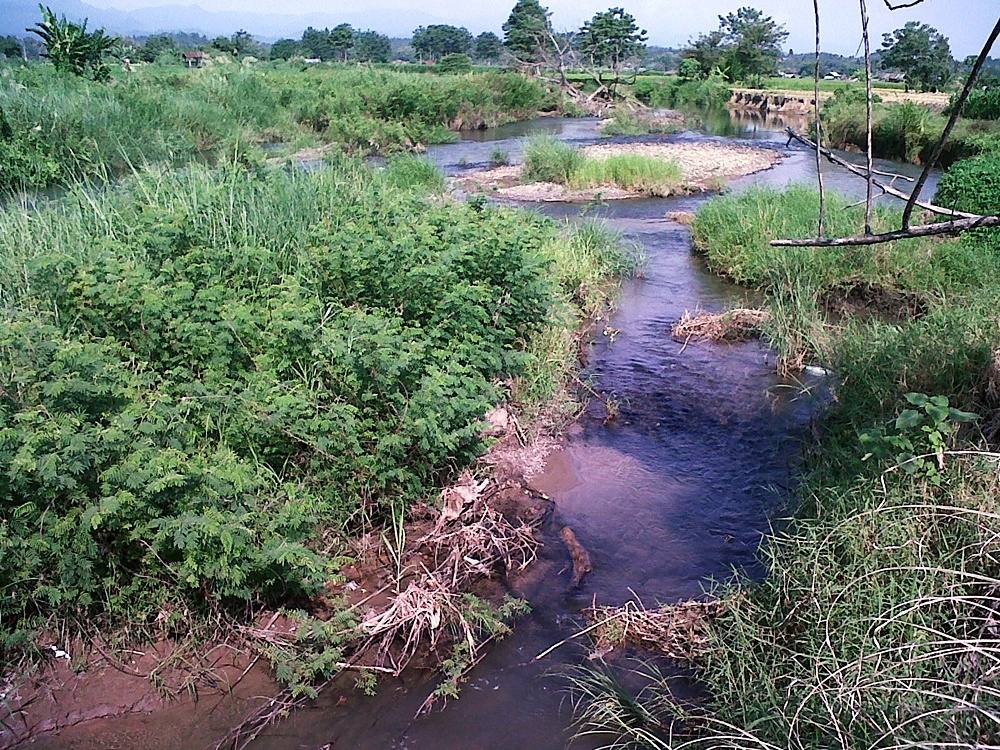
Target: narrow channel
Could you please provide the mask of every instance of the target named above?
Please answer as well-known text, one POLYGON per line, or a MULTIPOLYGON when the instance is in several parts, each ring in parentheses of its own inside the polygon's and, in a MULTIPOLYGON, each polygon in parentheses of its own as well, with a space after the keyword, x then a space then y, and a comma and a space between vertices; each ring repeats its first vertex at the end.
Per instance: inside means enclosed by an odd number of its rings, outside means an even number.
MULTIPOLYGON (((689 228, 666 218, 670 211, 692 211, 711 196, 615 201, 599 205, 547 204, 538 209, 559 219, 601 221, 643 247, 647 258, 642 274, 623 286, 617 309, 604 331, 597 329, 587 371, 596 390, 621 404, 618 418, 607 423, 604 405, 595 402, 533 484, 555 500, 554 531, 568 524, 593 557, 594 570, 577 589, 568 590, 568 555, 555 532, 548 537, 542 560, 513 590, 531 603, 532 610, 472 673, 458 700, 428 715, 413 718, 435 684, 433 676, 419 675, 384 688, 375 698, 336 695, 278 725, 253 746, 270 750, 325 747, 478 750, 524 747, 542 750, 595 747, 594 740, 572 740, 571 716, 560 672, 587 659, 585 637, 538 662, 533 657, 581 628, 581 611, 592 603, 618 605, 637 595, 647 605, 699 596, 714 581, 726 580, 737 570, 762 576, 757 551, 763 535, 787 513, 798 459, 818 404, 816 377, 793 381, 777 377, 772 353, 760 341, 726 345, 684 344, 671 339, 670 328, 687 310, 722 310, 745 301, 743 291, 709 273, 693 250, 689 228)), ((549 119, 488 131, 454 144, 432 148, 427 155, 450 174, 485 165, 498 147, 519 162, 525 136, 541 131, 580 145, 601 141, 595 120, 549 119)), ((735 182, 731 188, 814 180, 813 154, 786 146, 781 122, 736 117, 721 126, 725 135, 781 149, 786 157, 774 169, 735 182)), ((837 169, 827 182, 835 189, 858 195, 865 183, 837 169)), ((717 136, 690 133, 679 137, 700 139, 717 136)))

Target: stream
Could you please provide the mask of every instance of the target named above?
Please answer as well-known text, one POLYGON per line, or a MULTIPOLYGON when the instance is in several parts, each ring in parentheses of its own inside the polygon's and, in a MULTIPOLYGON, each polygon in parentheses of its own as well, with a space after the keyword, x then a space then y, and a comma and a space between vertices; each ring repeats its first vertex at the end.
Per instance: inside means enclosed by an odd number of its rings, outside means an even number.
MULTIPOLYGON (((696 196, 618 201, 598 205, 546 204, 537 209, 562 220, 600 220, 643 248, 648 259, 640 276, 625 282, 610 327, 619 331, 612 339, 597 329, 586 372, 596 390, 620 402, 620 417, 606 424, 604 406, 595 400, 532 484, 555 500, 554 520, 537 564, 513 585, 513 592, 529 601, 532 609, 468 676, 459 699, 416 720, 413 716, 437 682, 436 675, 411 669, 401 680, 382 679, 377 696, 332 690, 265 733, 251 747, 261 750, 318 750, 328 748, 452 750, 593 748, 601 742, 574 739, 562 670, 586 662, 588 639, 577 639, 538 662, 535 655, 582 628, 581 610, 592 604, 617 605, 637 596, 648 606, 699 596, 715 580, 728 580, 736 569, 757 577, 765 573, 756 555, 763 536, 789 512, 797 465, 825 392, 822 374, 789 381, 775 375, 774 356, 761 342, 685 345, 670 338, 671 325, 688 310, 718 311, 748 301, 746 292, 710 274, 693 250, 689 228, 664 218, 669 211, 694 211, 710 194, 696 196), (593 557, 594 570, 577 589, 569 590, 569 557, 557 531, 568 524, 593 557)), ((602 141, 595 119, 548 118, 469 134, 456 143, 429 148, 427 156, 450 174, 490 165, 493 150, 504 150, 513 163, 522 159, 524 136, 541 131, 580 145, 602 141)), ((193 714, 178 712, 172 721, 137 715, 107 722, 96 733, 80 727, 64 732, 53 748, 148 747, 200 748, 228 718, 229 710, 202 724, 193 714)), ((782 151, 785 158, 773 169, 732 182, 734 191, 756 184, 782 185, 816 179, 813 153, 787 146, 782 123, 734 115, 727 123, 705 127, 721 135, 687 133, 667 138, 753 141, 782 151)), ((863 197, 865 182, 824 163, 828 188, 863 197)), ((886 162, 895 172, 914 173, 914 167, 886 162)))

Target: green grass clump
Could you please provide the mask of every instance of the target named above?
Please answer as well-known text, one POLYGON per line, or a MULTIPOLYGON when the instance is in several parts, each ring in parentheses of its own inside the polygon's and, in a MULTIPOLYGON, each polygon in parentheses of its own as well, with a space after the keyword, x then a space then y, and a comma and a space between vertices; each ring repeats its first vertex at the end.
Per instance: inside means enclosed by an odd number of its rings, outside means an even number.
POLYGON ((385 178, 393 185, 403 188, 423 188, 429 191, 442 192, 445 187, 445 176, 441 170, 425 158, 407 154, 390 157, 386 166, 385 178))
POLYGON ((524 157, 524 177, 529 180, 567 184, 576 170, 584 163, 584 156, 574 147, 548 135, 538 135, 532 137, 526 145, 524 157))
POLYGON ((652 157, 636 154, 622 154, 601 158, 587 158, 571 174, 568 183, 570 187, 577 189, 596 187, 604 185, 615 185, 624 189, 659 196, 666 196, 676 193, 683 183, 683 174, 676 163, 652 157))
MULTIPOLYGON (((694 225, 696 239, 713 268, 764 291, 772 314, 769 336, 780 348, 795 338, 816 343, 807 358, 834 371, 834 401, 823 415, 822 438, 809 454, 795 518, 765 541, 763 554, 768 576, 762 583, 739 579, 721 592, 727 604, 711 625, 711 643, 699 665, 709 702, 696 710, 695 735, 673 740, 665 729, 676 717, 691 717, 691 706, 678 706, 667 678, 654 674, 635 702, 620 699, 620 687, 594 674, 577 687, 584 730, 608 732, 652 748, 767 747, 793 748, 939 746, 974 748, 996 734, 999 684, 995 667, 1000 638, 992 624, 1000 617, 1000 479, 995 458, 979 452, 1000 436, 1000 375, 1000 240, 992 233, 970 233, 956 239, 915 240, 865 248, 770 248, 771 238, 814 235, 818 201, 814 191, 797 186, 786 191, 760 190, 715 199, 700 210, 694 225), (828 291, 861 282, 926 301, 922 314, 887 316, 874 309, 828 313, 822 302, 828 291), (981 415, 975 423, 958 408, 981 415)), ((862 211, 831 195, 826 232, 835 237, 860 231, 862 211)), ((898 209, 879 211, 878 226, 899 225, 898 209)), ((954 175, 973 191, 978 172, 954 175)))
POLYGON ((679 167, 673 162, 642 155, 623 154, 610 156, 606 158, 588 158, 572 146, 546 135, 532 137, 525 150, 524 175, 525 180, 551 182, 566 185, 574 189, 583 189, 608 185, 614 185, 626 190, 666 196, 675 193, 683 183, 683 175, 679 167))
POLYGON ((40 209, 8 207, 0 219, 0 367, 5 375, 0 397, 0 588, 0 649, 6 661, 31 648, 38 628, 77 619, 97 628, 154 627, 160 612, 247 614, 248 609, 310 595, 337 573, 353 531, 381 524, 410 502, 427 498, 484 450, 481 417, 499 398, 497 383, 531 377, 531 384, 514 390, 522 397, 547 398, 574 355, 560 347, 585 314, 608 300, 616 273, 629 265, 615 238, 586 229, 565 233, 543 216, 475 203, 445 203, 425 191, 439 182, 433 170, 413 160, 394 160, 383 173, 343 156, 328 169, 311 173, 268 168, 145 172, 104 193, 74 187, 64 199, 40 209))

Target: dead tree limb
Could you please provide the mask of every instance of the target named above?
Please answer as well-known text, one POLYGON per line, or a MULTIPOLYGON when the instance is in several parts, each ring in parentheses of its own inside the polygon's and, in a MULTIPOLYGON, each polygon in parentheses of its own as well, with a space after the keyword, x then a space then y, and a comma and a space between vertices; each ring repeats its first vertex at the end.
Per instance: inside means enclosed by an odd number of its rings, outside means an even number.
POLYGON ((769 245, 776 247, 839 247, 871 245, 926 236, 957 234, 975 229, 1000 226, 1000 214, 991 216, 977 216, 932 224, 912 226, 908 228, 877 234, 825 239, 819 238, 772 240, 769 245))
MULTIPOLYGON (((927 211, 951 218, 964 218, 968 219, 979 218, 979 215, 942 207, 928 202, 917 201, 915 205, 927 211)), ((863 178, 868 179, 867 170, 840 157, 828 149, 821 147, 820 152, 832 163, 842 167, 863 178)), ((911 195, 892 186, 872 178, 872 184, 888 194, 905 201, 909 199, 911 195)), ((817 148, 817 144, 787 127, 786 132, 790 138, 799 142, 812 149, 817 148)), ((874 170, 874 174, 880 174, 879 170, 874 170)))
MULTIPOLYGON (((945 128, 935 146, 931 156, 927 161, 904 209, 902 220, 902 228, 906 229, 909 225, 912 212, 931 170, 938 162, 942 153, 945 143, 958 119, 966 101, 993 46, 1000 34, 1000 18, 998 18, 993 30, 969 74, 960 96, 954 105, 945 128)), ((869 125, 869 140, 871 137, 871 129, 869 125)))
POLYGON ((819 197, 819 211, 817 236, 821 238, 824 236, 825 213, 825 197, 822 164, 821 148, 822 142, 822 124, 820 110, 820 43, 821 39, 820 28, 819 0, 813 0, 815 23, 815 51, 814 74, 814 111, 816 142, 815 154, 819 197))
POLYGON ((872 234, 873 190, 874 169, 873 158, 873 94, 872 71, 869 26, 869 19, 866 0, 860 0, 860 5, 864 51, 866 83, 866 129, 867 133, 866 148, 866 184, 865 222, 864 231, 867 235, 872 234))

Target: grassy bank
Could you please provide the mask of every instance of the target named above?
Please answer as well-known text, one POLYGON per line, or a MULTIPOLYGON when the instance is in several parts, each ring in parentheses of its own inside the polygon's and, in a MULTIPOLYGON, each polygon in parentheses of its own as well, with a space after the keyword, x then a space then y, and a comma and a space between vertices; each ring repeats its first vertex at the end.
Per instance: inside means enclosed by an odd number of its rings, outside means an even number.
MULTIPOLYGON (((397 157, 381 174, 350 158, 318 173, 192 167, 178 172, 146 173, 98 196, 76 187, 58 204, 38 211, 9 208, 0 217, 0 366, 6 374, 0 396, 0 482, 5 510, 0 528, 0 634, 6 663, 36 648, 39 629, 79 626, 110 631, 127 623, 132 633, 183 634, 208 611, 242 617, 258 609, 314 596, 347 561, 354 533, 392 523, 412 502, 427 498, 484 450, 482 415, 505 393, 523 403, 548 399, 575 358, 572 336, 584 316, 603 306, 628 262, 614 237, 587 226, 568 232, 541 216, 483 205, 451 203, 434 194, 443 177, 412 157, 397 157)), ((327 670, 341 658, 332 652, 314 663, 327 670)))
MULTIPOLYGON (((873 149, 876 157, 919 163, 925 163, 945 127, 948 117, 913 102, 894 104, 876 103, 873 124, 873 149)), ((823 105, 825 136, 835 147, 865 150, 867 140, 866 116, 863 89, 857 88, 841 90, 823 105)), ((995 120, 963 119, 959 120, 949 139, 941 158, 941 165, 946 166, 958 160, 984 152, 1000 150, 1000 127, 995 120)))
POLYGON ((216 65, 203 71, 150 65, 105 84, 60 74, 46 64, 0 67, 0 190, 64 183, 81 177, 114 175, 146 163, 184 164, 193 161, 251 161, 262 157, 257 144, 278 141, 294 147, 330 143, 356 153, 391 152, 454 139, 453 129, 481 127, 527 117, 558 104, 540 84, 514 73, 494 72, 457 75, 430 75, 359 66, 327 66, 303 69, 290 65, 216 65))
MULTIPOLYGON (((1000 476, 995 455, 985 454, 1000 438, 1000 233, 972 233, 958 239, 906 241, 876 248, 830 249, 771 248, 767 243, 775 237, 803 237, 814 233, 818 200, 813 189, 792 188, 785 192, 762 189, 714 200, 699 211, 693 227, 697 244, 715 271, 765 292, 771 314, 766 336, 789 364, 815 363, 833 370, 835 400, 823 416, 822 436, 809 455, 795 518, 764 543, 763 554, 770 574, 762 583, 743 582, 723 592, 723 610, 711 624, 711 640, 698 668, 710 699, 701 707, 677 704, 668 678, 649 670, 650 687, 636 698, 604 675, 585 675, 583 710, 588 728, 630 739, 645 747, 857 748, 990 746, 1000 734, 997 621, 1000 616, 1000 476), (685 741, 669 738, 668 727, 677 716, 687 719, 685 741)), ((863 209, 833 197, 827 217, 830 236, 852 234, 861 226, 863 209)), ((885 210, 877 217, 878 226, 898 225, 898 212, 885 210)))
POLYGON ((639 154, 621 154, 602 158, 588 157, 577 149, 552 137, 540 136, 532 139, 525 149, 524 178, 529 181, 551 182, 565 185, 576 190, 613 185, 625 190, 657 195, 670 195, 682 188, 684 182, 682 173, 677 163, 639 154))

